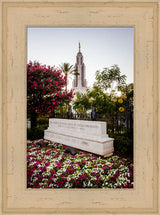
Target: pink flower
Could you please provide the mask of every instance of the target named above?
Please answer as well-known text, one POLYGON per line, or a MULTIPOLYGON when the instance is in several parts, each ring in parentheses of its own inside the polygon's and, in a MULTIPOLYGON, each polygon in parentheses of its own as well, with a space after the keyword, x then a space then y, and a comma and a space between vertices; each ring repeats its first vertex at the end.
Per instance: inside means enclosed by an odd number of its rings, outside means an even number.
POLYGON ((60 162, 57 162, 57 167, 61 168, 62 166, 60 162))

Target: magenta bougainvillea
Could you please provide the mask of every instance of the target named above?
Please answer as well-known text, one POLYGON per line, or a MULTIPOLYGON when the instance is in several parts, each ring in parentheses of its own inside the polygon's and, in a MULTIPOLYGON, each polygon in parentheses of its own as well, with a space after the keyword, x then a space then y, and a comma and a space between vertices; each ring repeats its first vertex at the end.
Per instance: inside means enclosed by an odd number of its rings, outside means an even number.
POLYGON ((60 105, 65 103, 69 103, 72 100, 73 96, 73 92, 72 90, 68 91, 64 90, 64 89, 66 82, 66 77, 64 76, 63 75, 61 70, 58 70, 53 67, 48 66, 44 65, 40 65, 39 63, 35 62, 34 63, 30 61, 27 65, 27 110, 28 114, 31 114, 36 112, 39 116, 46 116, 51 115, 56 108, 60 105))

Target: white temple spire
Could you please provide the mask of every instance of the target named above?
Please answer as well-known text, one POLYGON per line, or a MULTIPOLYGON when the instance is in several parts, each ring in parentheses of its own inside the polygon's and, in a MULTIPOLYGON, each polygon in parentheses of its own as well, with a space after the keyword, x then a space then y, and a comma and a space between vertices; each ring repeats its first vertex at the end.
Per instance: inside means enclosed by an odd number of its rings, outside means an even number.
POLYGON ((74 88, 76 92, 83 92, 83 94, 86 90, 87 84, 85 77, 85 64, 83 62, 83 56, 80 49, 81 49, 81 45, 79 41, 79 52, 77 54, 75 67, 77 72, 77 76, 76 74, 75 77, 73 81, 73 90, 74 88))

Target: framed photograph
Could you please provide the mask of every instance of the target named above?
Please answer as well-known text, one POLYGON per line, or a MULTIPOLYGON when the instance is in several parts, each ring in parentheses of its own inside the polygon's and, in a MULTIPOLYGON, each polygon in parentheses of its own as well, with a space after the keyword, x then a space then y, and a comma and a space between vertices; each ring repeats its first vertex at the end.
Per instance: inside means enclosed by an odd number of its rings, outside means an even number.
MULTIPOLYGON (((159 214, 159 196, 160 192, 159 187, 159 123, 160 119, 159 114, 159 47, 160 49, 159 40, 159 1, 138 1, 131 0, 121 2, 117 1, 111 2, 107 0, 103 1, 60 1, 56 0, 46 1, 8 1, 8 2, 1 0, 0 5, 2 12, 2 20, 0 28, 1 34, 0 38, 1 42, 0 63, 1 97, 1 149, 2 157, 0 165, 2 178, 0 180, 1 184, 0 188, 1 194, 1 214, 48 214, 125 214, 159 214), (27 170, 27 145, 28 133, 25 125, 29 126, 29 119, 34 101, 27 100, 29 95, 33 96, 33 92, 29 93, 30 88, 37 87, 37 83, 30 82, 29 75, 32 71, 32 67, 40 68, 39 64, 34 63, 31 65, 28 56, 33 57, 29 53, 30 44, 29 42, 31 30, 40 29, 41 32, 34 34, 35 40, 33 48, 40 53, 40 48, 38 49, 35 44, 41 37, 44 32, 53 36, 47 29, 65 29, 71 29, 73 35, 75 29, 79 30, 79 34, 82 29, 94 31, 87 34, 89 42, 89 37, 94 40, 93 34, 104 34, 99 30, 114 29, 132 29, 133 43, 133 67, 134 77, 133 81, 134 85, 134 119, 133 134, 134 146, 133 150, 134 176, 133 183, 128 184, 124 190, 120 185, 111 188, 103 186, 100 189, 95 182, 93 189, 75 186, 74 189, 64 189, 58 183, 59 189, 55 189, 47 184, 46 189, 32 189, 39 188, 40 183, 36 184, 33 179, 29 181, 27 170), (32 106, 28 106, 28 101, 31 101, 32 106)), ((86 82, 84 65, 82 61, 83 57, 82 46, 81 41, 77 41, 77 61, 75 65, 75 72, 81 75, 75 75, 73 82, 73 87, 77 90, 78 86, 84 91, 89 81, 93 82, 91 75, 86 82), (82 71, 78 70, 82 64, 82 71)), ((93 123, 91 126, 88 121, 85 129, 83 124, 70 125, 56 121, 54 129, 58 131, 60 126, 63 132, 67 132, 65 126, 69 126, 76 133, 76 126, 84 132, 88 132, 87 128, 90 127, 91 136, 94 136, 94 132, 98 132, 98 127, 94 130, 93 123)), ((112 98, 113 102, 118 104, 117 109, 122 113, 125 107, 122 104, 126 97, 124 88, 121 88, 123 98, 112 98)), ((55 41, 55 51, 53 46, 50 51, 50 55, 58 53, 58 48, 55 41)), ((113 150, 104 152, 98 151, 101 156, 111 155, 113 150)), ((96 107, 92 104, 91 118, 95 118, 96 107)), ((44 137, 49 140, 53 140, 47 129, 44 137)), ((80 149, 84 150, 89 146, 90 142, 83 142, 84 146, 80 149)), ((117 41, 121 37, 127 36, 116 32, 117 41)), ((63 137, 55 135, 57 142, 63 137)), ((42 107, 37 111, 43 115, 42 107)), ((55 164, 61 168, 62 163, 59 162, 55 164)), ((111 126, 107 132, 114 131, 111 126)), ((67 80, 63 84, 67 89, 67 80)), ((55 108, 56 101, 52 97, 55 108)), ((38 142, 40 146, 46 142, 38 142)), ((69 143, 75 140, 70 138, 69 143)), ((71 113, 69 107, 67 114, 71 113)), ((99 78, 101 73, 96 73, 99 78)), ((126 64, 129 62, 126 56, 126 64)), ((41 53, 46 49, 42 48, 41 53)), ((105 34, 103 43, 105 43, 105 38, 105 34)), ((29 145, 34 142, 28 142, 29 145)), ((48 40, 44 37, 44 41, 48 40)))
POLYGON ((134 102, 133 63, 133 42, 134 38, 133 27, 43 27, 27 27, 27 34, 27 130, 27 188, 80 188, 86 189, 103 188, 133 188, 134 184, 133 179, 134 166, 133 161, 133 106, 134 102), (55 50, 53 54, 50 53, 55 50))

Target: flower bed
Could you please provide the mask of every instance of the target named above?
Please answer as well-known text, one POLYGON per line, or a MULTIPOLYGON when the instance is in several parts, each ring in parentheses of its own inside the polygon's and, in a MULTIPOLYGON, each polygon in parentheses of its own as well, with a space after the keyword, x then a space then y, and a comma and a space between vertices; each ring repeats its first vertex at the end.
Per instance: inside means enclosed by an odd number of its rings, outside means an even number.
POLYGON ((89 153, 80 151, 74 156, 70 154, 65 152, 65 148, 62 144, 56 143, 49 141, 45 141, 47 145, 46 147, 40 147, 38 144, 40 140, 36 140, 34 141, 27 141, 27 187, 30 188, 133 188, 133 164, 128 162, 126 159, 121 159, 117 156, 113 156, 109 158, 103 158, 99 156, 89 153))

